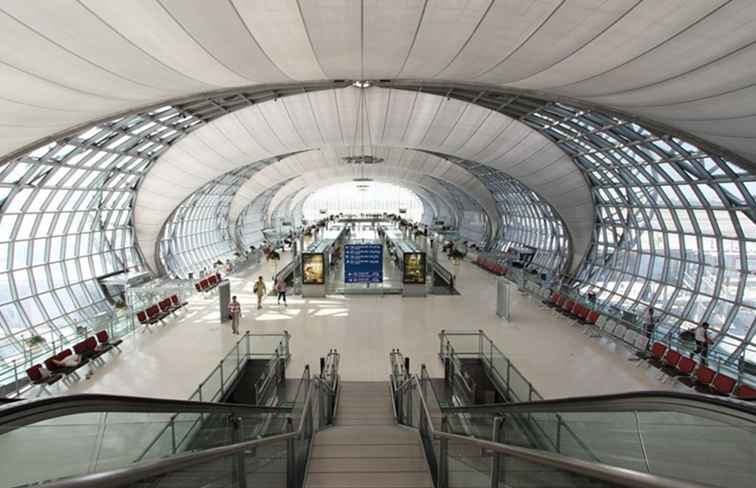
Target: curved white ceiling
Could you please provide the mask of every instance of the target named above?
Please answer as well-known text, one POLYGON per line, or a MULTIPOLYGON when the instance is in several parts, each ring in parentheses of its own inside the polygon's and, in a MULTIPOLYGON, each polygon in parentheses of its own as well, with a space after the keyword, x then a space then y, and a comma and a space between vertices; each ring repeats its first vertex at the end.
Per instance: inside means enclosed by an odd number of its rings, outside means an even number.
MULTIPOLYGON (((309 195, 316 191, 337 183, 352 181, 355 177, 361 176, 360 170, 353 168, 345 172, 342 167, 310 171, 292 179, 279 189, 271 200, 267 216, 269 220, 282 204, 289 206, 283 213, 288 213, 309 195)), ((384 166, 369 168, 364 175, 376 181, 391 183, 408 188, 416 193, 430 203, 435 214, 439 212, 439 204, 451 209, 457 208, 451 203, 454 199, 447 188, 438 182, 435 178, 422 173, 402 171, 397 173, 394 168, 384 166)), ((495 219, 497 215, 494 209, 494 214, 487 212, 489 218, 495 219)), ((486 198, 487 204, 492 203, 486 198)), ((467 209, 457 209, 461 212, 467 209)))
MULTIPOLYGON (((315 185, 308 177, 297 177, 282 187, 269 205, 266 216, 270 219, 277 215, 282 215, 290 216, 303 204, 307 197, 317 191, 328 187, 332 185, 352 181, 351 177, 343 174, 339 174, 323 179, 319 179, 315 185)), ((374 176, 375 182, 390 183, 405 188, 413 192, 422 200, 423 204, 430 206, 431 214, 440 215, 457 214, 457 210, 453 203, 448 190, 436 181, 430 181, 426 180, 422 182, 410 181, 389 176, 374 176)))
POLYGON ((610 106, 672 125, 724 146, 748 158, 756 158, 756 2, 745 0, 488 0, 444 1, 410 0, 391 2, 376 0, 134 0, 68 0, 48 1, 3 0, 0 10, 0 155, 9 153, 48 135, 119 112, 195 93, 256 84, 338 79, 404 79, 471 82, 538 90, 610 106))
MULTIPOLYGON (((361 89, 347 88, 300 94, 258 104, 233 112, 199 128, 180 140, 157 160, 141 184, 135 207, 136 234, 148 263, 153 263, 155 245, 163 224, 173 210, 203 183, 245 164, 279 155, 315 148, 324 148, 316 154, 294 155, 264 168, 243 185, 231 206, 232 222, 242 207, 268 188, 309 169, 337 165, 353 143, 361 89)), ((387 161, 430 174, 447 174, 451 183, 475 182, 484 189, 477 178, 437 157, 404 148, 429 150, 483 163, 518 178, 559 210, 572 235, 578 260, 590 241, 593 211, 589 188, 580 171, 569 156, 544 136, 512 118, 485 108, 457 100, 429 94, 372 87, 365 91, 371 140, 387 161)))
MULTIPOLYGON (((241 210, 271 186, 295 177, 297 181, 304 181, 313 186, 321 186, 322 180, 342 175, 350 179, 364 177, 376 179, 381 178, 389 178, 429 184, 435 178, 448 182, 471 196, 491 218, 494 223, 498 214, 495 201, 490 192, 480 180, 465 170, 437 156, 412 150, 376 146, 373 151, 374 155, 384 158, 386 163, 364 167, 344 164, 340 158, 348 155, 348 147, 323 147, 316 155, 312 153, 304 153, 295 158, 287 158, 265 168, 244 183, 235 195, 230 207, 230 222, 236 222, 241 210)), ((287 196, 283 187, 273 199, 274 204, 287 196)))

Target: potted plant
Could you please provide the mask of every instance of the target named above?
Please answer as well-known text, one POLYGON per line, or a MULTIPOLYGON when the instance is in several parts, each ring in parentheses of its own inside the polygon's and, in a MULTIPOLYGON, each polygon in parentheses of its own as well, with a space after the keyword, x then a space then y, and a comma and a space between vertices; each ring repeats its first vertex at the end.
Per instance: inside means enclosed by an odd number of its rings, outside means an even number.
POLYGON ((29 349, 32 354, 38 351, 41 347, 45 345, 47 341, 45 338, 39 335, 33 335, 23 341, 29 349))

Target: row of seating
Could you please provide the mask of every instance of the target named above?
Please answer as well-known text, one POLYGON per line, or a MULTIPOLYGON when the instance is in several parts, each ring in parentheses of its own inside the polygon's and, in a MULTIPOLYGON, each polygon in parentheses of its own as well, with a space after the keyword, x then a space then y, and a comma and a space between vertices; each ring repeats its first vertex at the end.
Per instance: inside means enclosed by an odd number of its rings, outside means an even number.
POLYGON ((688 386, 695 388, 699 392, 724 396, 730 396, 745 400, 756 400, 756 389, 744 383, 738 384, 737 380, 723 372, 710 368, 702 362, 700 363, 661 342, 657 341, 652 346, 647 357, 649 364, 659 369, 670 378, 675 378, 688 386))
POLYGON ((486 270, 497 275, 504 275, 508 272, 507 268, 494 260, 479 255, 474 261, 477 265, 486 270))
POLYGON ((744 400, 756 400, 756 389, 731 377, 725 373, 716 371, 659 341, 654 342, 649 351, 650 338, 625 324, 593 309, 570 296, 553 291, 542 303, 557 313, 572 319, 575 325, 585 325, 584 333, 591 333, 591 337, 608 336, 630 348, 641 359, 648 359, 648 363, 658 368, 669 377, 678 379, 684 384, 704 393, 728 396, 744 400))
POLYGON ((199 292, 204 293, 213 291, 221 282, 221 273, 216 273, 207 276, 201 279, 195 283, 195 289, 199 292))
POLYGON ((76 371, 87 364, 92 368, 98 364, 103 364, 101 356, 114 349, 120 350, 119 346, 123 341, 119 339, 113 341, 106 330, 101 330, 94 335, 74 345, 72 349, 68 348, 59 352, 47 359, 41 364, 36 364, 26 370, 27 375, 32 384, 40 387, 38 396, 44 393, 50 394, 47 387, 55 384, 59 381, 67 382, 73 379, 81 379, 76 371), (81 359, 76 363, 65 365, 59 364, 75 354, 81 359))
POLYGON ((643 353, 647 350, 650 340, 646 335, 640 333, 634 329, 610 318, 605 315, 601 315, 593 328, 586 328, 585 333, 592 332, 590 337, 596 337, 609 336, 629 347, 637 353, 643 353))
POLYGON ((552 307, 558 313, 574 320, 579 324, 588 325, 594 325, 600 317, 600 313, 567 296, 563 296, 559 293, 555 291, 550 298, 547 305, 552 307))
POLYGON ((162 300, 156 304, 151 305, 145 309, 137 312, 137 318, 141 324, 148 330, 150 325, 160 322, 165 318, 188 304, 186 301, 181 302, 176 294, 175 294, 162 300))

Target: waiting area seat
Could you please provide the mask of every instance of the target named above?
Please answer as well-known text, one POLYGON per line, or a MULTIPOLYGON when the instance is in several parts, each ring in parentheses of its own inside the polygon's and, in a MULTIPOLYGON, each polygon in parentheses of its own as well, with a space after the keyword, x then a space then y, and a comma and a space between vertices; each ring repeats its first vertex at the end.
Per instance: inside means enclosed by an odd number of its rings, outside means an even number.
POLYGON ((484 269, 488 271, 497 275, 506 275, 508 268, 492 259, 481 256, 477 256, 474 262, 479 266, 484 269))
POLYGON ((83 366, 90 365, 90 376, 97 365, 105 364, 101 357, 114 349, 120 351, 121 339, 112 340, 106 330, 102 330, 71 347, 67 348, 48 358, 40 364, 36 364, 25 371, 32 385, 40 387, 37 397, 43 393, 51 394, 47 388, 61 381, 65 383, 81 379, 78 372, 83 366))
POLYGON ((166 318, 173 314, 188 304, 186 301, 180 301, 178 295, 174 294, 169 297, 162 299, 158 303, 152 304, 148 307, 142 310, 138 311, 136 315, 139 322, 146 330, 150 331, 149 326, 162 322, 166 318))
POLYGON ((194 284, 195 290, 201 293, 207 293, 213 291, 219 285, 222 280, 222 277, 220 273, 215 273, 202 278, 194 284))
POLYGON ((549 293, 526 286, 525 290, 544 298, 540 303, 557 315, 569 318, 574 326, 585 326, 584 332, 595 338, 604 337, 609 338, 624 346, 632 352, 639 364, 647 364, 660 370, 659 380, 665 382, 675 380, 702 393, 729 397, 749 401, 756 400, 756 387, 746 384, 739 374, 737 378, 725 371, 708 367, 703 361, 696 361, 690 351, 681 350, 678 345, 668 337, 651 343, 652 332, 638 330, 639 326, 594 307, 587 298, 551 291, 549 293))

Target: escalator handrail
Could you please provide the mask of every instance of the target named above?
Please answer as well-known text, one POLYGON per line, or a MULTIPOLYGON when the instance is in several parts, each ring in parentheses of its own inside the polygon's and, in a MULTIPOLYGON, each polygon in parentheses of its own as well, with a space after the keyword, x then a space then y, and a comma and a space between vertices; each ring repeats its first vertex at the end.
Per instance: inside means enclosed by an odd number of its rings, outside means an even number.
POLYGON ((474 438, 456 434, 434 431, 435 437, 472 444, 479 448, 516 458, 526 462, 550 467, 618 485, 635 488, 707 488, 703 485, 683 480, 673 479, 596 462, 585 461, 559 454, 474 438))
MULTIPOLYGON (((559 454, 542 451, 455 434, 437 431, 433 426, 433 422, 429 421, 427 427, 434 438, 451 440, 471 444, 480 448, 510 456, 528 462, 560 469, 629 487, 656 488, 706 488, 702 485, 682 480, 668 478, 596 462, 585 461, 559 454)), ((432 419, 422 390, 421 384, 416 375, 413 376, 424 414, 428 420, 432 419)))
MULTIPOLYGON (((142 462, 111 470, 63 479, 42 484, 46 488, 115 488, 123 486, 128 486, 139 481, 193 467, 248 451, 260 446, 277 442, 301 438, 305 431, 305 415, 303 414, 295 431, 254 440, 237 443, 186 454, 178 454, 166 459, 142 462)), ((313 391, 319 379, 315 376, 307 392, 302 412, 306 412, 313 397, 313 391)))
POLYGON ((266 407, 243 404, 215 403, 184 400, 160 399, 143 397, 96 394, 80 394, 74 395, 59 396, 15 402, 0 406, 0 432, 48 419, 69 415, 93 412, 137 412, 160 413, 225 413, 237 415, 247 415, 267 413, 289 414, 292 409, 288 407, 266 407))
POLYGON ((462 407, 442 407, 443 413, 494 413, 499 414, 520 413, 555 412, 561 413, 572 412, 603 412, 612 411, 616 412, 639 411, 672 411, 706 417, 714 417, 718 420, 740 426, 744 424, 756 427, 756 407, 739 402, 698 394, 664 391, 641 391, 625 393, 543 400, 526 402, 474 405, 462 407))
POLYGON ((53 481, 39 485, 47 488, 115 488, 129 485, 147 479, 204 464, 236 454, 242 453, 264 445, 296 438, 300 435, 300 431, 296 431, 254 440, 207 449, 202 451, 185 454, 178 454, 171 457, 154 461, 141 462, 124 467, 106 471, 53 481))

